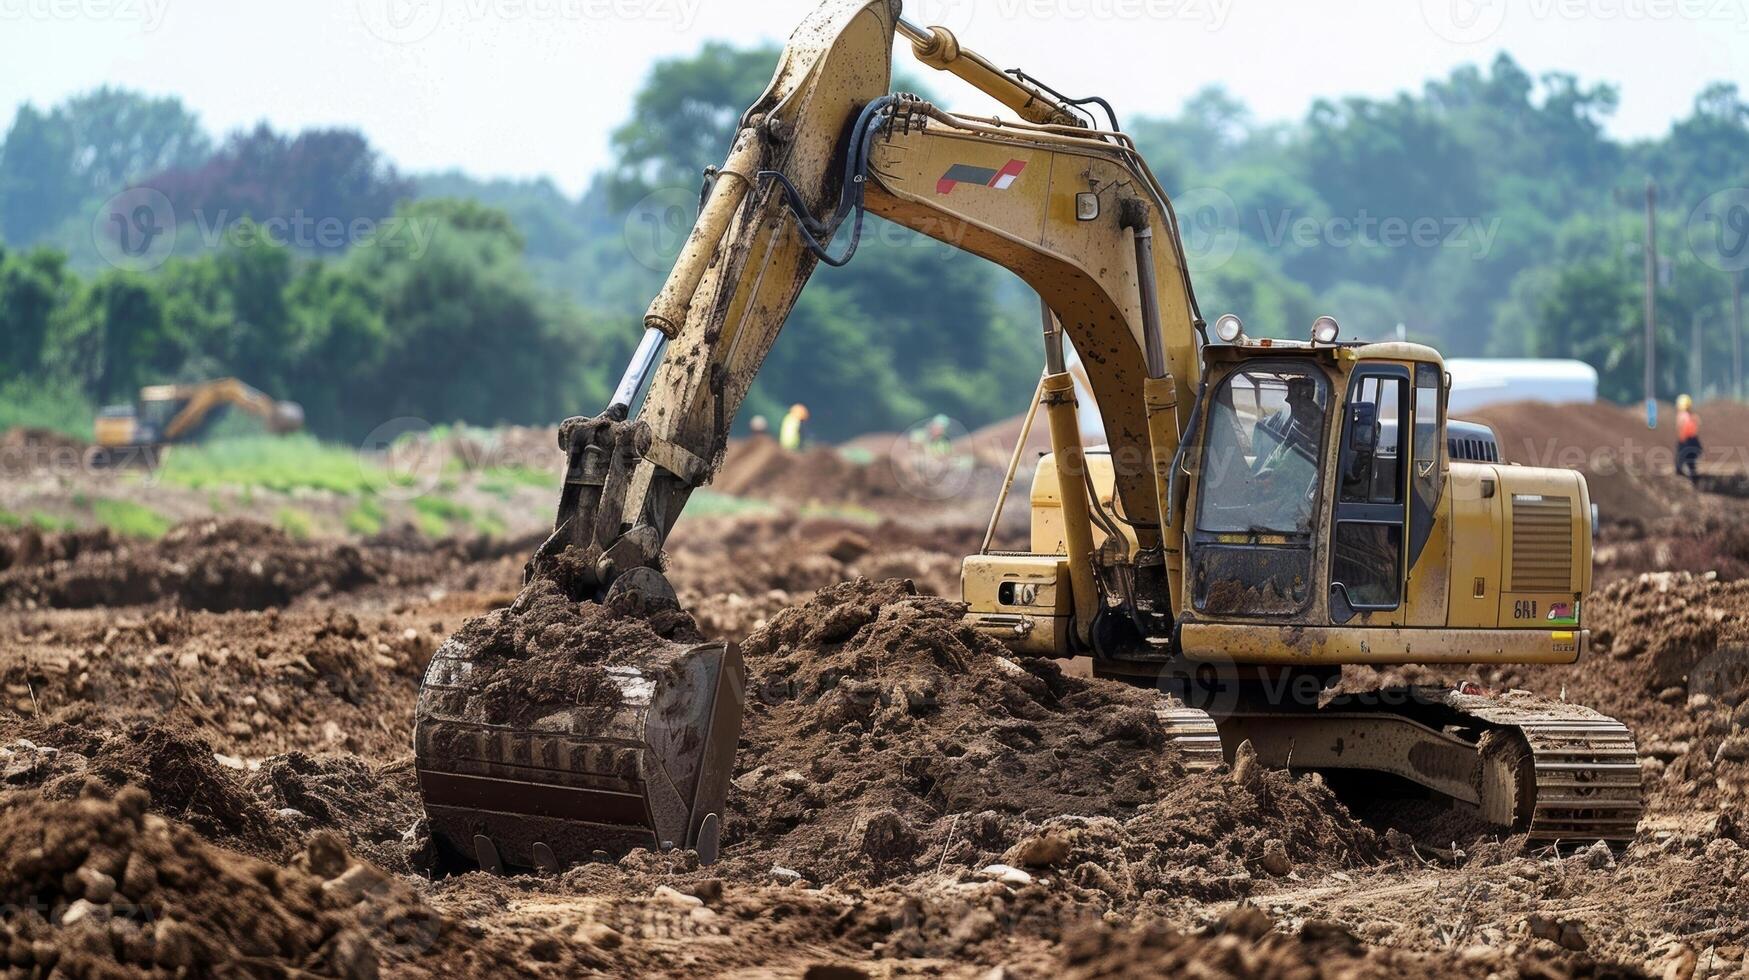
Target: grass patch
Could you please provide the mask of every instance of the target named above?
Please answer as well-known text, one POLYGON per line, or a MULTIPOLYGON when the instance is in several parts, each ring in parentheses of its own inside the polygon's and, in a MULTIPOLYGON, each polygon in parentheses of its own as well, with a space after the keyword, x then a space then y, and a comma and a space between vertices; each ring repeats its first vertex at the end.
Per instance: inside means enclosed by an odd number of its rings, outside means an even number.
POLYGON ((470 526, 476 531, 483 535, 490 537, 502 537, 508 534, 509 528, 506 522, 497 514, 486 512, 476 512, 469 521, 470 526))
POLYGON ((421 533, 429 537, 442 537, 450 534, 456 523, 471 523, 474 518, 473 510, 466 505, 443 497, 429 495, 416 498, 412 501, 415 524, 421 533))
POLYGON ((684 514, 709 517, 751 514, 775 514, 779 510, 774 505, 764 501, 734 496, 704 489, 693 491, 687 502, 684 514))
POLYGON ((360 500, 357 505, 344 516, 343 521, 345 528, 351 533, 365 537, 373 536, 382 532, 386 519, 386 515, 381 506, 374 498, 367 497, 360 500))
POLYGON ((295 540, 304 541, 313 536, 315 528, 314 521, 310 514, 297 508, 283 507, 276 514, 276 524, 295 540))
POLYGON ((873 526, 880 524, 882 519, 880 515, 871 509, 853 504, 821 504, 809 503, 798 508, 798 514, 803 517, 833 519, 873 526))
POLYGON ((429 538, 440 538, 447 537, 450 532, 450 526, 448 522, 431 514, 415 512, 413 519, 413 523, 420 534, 429 538))
POLYGON ((166 483, 198 489, 237 487, 285 492, 303 489, 322 490, 350 496, 367 495, 396 483, 394 475, 350 450, 323 443, 308 435, 277 437, 266 435, 213 440, 202 444, 171 447, 157 476, 166 483))
POLYGON ((556 474, 525 466, 502 466, 479 471, 478 489, 506 501, 520 488, 533 488, 551 492, 558 490, 560 480, 556 474))
POLYGON ((440 496, 428 495, 413 499, 414 521, 421 533, 429 537, 441 537, 456 533, 458 527, 465 527, 488 536, 501 536, 508 533, 508 524, 495 513, 477 511, 465 504, 440 496))
POLYGON ((78 522, 70 518, 59 517, 40 510, 31 512, 28 518, 30 524, 40 530, 46 532, 68 532, 78 529, 78 522))
POLYGON ((0 528, 9 529, 21 528, 25 523, 25 518, 4 509, 0 509, 0 528))
POLYGON ((173 525, 169 518, 145 506, 129 500, 101 499, 91 502, 91 508, 98 523, 124 536, 155 539, 163 536, 173 525))

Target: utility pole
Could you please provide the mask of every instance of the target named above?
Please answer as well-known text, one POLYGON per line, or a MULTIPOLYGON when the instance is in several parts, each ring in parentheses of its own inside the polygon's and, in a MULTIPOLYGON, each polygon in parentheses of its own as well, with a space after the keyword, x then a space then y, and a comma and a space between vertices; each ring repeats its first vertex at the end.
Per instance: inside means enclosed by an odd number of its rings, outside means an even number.
POLYGON ((1733 349, 1733 396, 1740 401, 1744 398, 1743 375, 1743 337, 1742 272, 1732 272, 1733 312, 1732 345, 1733 349))
POLYGON ((1644 309, 1645 320, 1644 353, 1644 385, 1648 426, 1656 429, 1657 406, 1655 385, 1656 379, 1656 305, 1657 245, 1656 222, 1657 192, 1655 183, 1648 177, 1645 194, 1646 222, 1644 251, 1645 261, 1645 286, 1644 309))
POLYGON ((1689 351, 1689 380, 1688 391, 1698 402, 1702 397, 1704 374, 1702 354, 1703 339, 1701 310, 1697 309, 1691 313, 1691 345, 1689 351))

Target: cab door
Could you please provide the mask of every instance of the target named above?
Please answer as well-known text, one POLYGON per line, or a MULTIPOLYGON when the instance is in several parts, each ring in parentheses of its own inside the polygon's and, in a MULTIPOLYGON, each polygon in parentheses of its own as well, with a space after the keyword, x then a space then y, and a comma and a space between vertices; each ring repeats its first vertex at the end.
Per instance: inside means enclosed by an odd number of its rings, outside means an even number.
POLYGON ((1341 431, 1342 442, 1333 479, 1335 497, 1329 553, 1329 606, 1331 622, 1341 625, 1363 614, 1378 625, 1402 623, 1408 514, 1407 489, 1411 458, 1409 417, 1411 374, 1404 365, 1363 363, 1351 372, 1341 431))
POLYGON ((1414 377, 1413 431, 1410 466, 1406 595, 1404 605, 1405 625, 1416 627, 1445 626, 1448 620, 1451 588, 1450 507, 1445 504, 1448 464, 1446 439, 1444 370, 1436 363, 1418 362, 1413 365, 1414 377))

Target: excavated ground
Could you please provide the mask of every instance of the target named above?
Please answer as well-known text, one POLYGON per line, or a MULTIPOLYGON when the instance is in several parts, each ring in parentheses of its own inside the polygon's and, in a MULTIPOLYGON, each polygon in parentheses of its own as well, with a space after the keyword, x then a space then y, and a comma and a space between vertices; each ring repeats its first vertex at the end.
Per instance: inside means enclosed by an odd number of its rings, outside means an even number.
MULTIPOLYGON (((529 544, 417 546, 410 542, 299 542, 249 522, 185 525, 157 544, 16 532, 0 540, 0 894, 0 962, 18 976, 373 976, 619 975, 1114 977, 1187 973, 1213 977, 1739 976, 1749 938, 1749 580, 1722 557, 1669 563, 1667 550, 1691 539, 1718 557, 1739 553, 1727 531, 1612 525, 1599 547, 1605 566, 1586 611, 1597 632, 1597 654, 1578 667, 1488 672, 1478 680, 1594 704, 1638 729, 1651 808, 1642 839, 1626 852, 1524 853, 1521 842, 1464 834, 1420 803, 1350 810, 1323 780, 1264 770, 1254 762, 1189 775, 1160 732, 1149 694, 1019 658, 958 624, 954 605, 930 595, 957 591, 957 556, 976 547, 982 527, 799 517, 781 513, 687 520, 676 535, 672 575, 700 633, 739 640, 748 665, 750 698, 720 863, 702 869, 689 854, 638 852, 544 877, 429 876, 409 738, 419 675, 435 648, 468 619, 511 602, 529 544)), ((586 607, 547 611, 593 636, 650 628, 627 611, 586 607)), ((1437 671, 1395 671, 1387 680, 1458 680, 1437 671)))

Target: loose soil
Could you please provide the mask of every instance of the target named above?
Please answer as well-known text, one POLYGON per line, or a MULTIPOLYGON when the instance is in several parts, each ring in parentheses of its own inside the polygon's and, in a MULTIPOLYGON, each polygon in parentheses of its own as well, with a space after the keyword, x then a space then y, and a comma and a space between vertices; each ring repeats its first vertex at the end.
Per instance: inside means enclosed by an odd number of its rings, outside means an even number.
MULTIPOLYGON (((1156 693, 1065 674, 1057 663, 1017 658, 957 620, 957 557, 977 547, 983 524, 928 514, 872 522, 780 512, 683 521, 669 572, 694 620, 584 604, 538 584, 513 615, 527 543, 417 545, 405 539, 299 542, 259 525, 198 523, 151 544, 84 535, 7 535, 0 547, 0 840, 0 949, 18 976, 371 976, 626 975, 1096 977, 1187 973, 1215 977, 1739 976, 1749 940, 1749 691, 1742 633, 1749 597, 1734 541, 1701 525, 1609 524, 1598 545, 1606 560, 1585 615, 1597 630, 1594 654, 1578 666, 1479 672, 1474 680, 1589 703, 1636 726, 1651 807, 1640 841, 1625 851, 1533 852, 1473 830, 1456 838, 1438 810, 1351 811, 1322 779, 1264 770, 1249 757, 1210 773, 1188 774, 1155 721, 1156 693), (536 699, 587 695, 594 649, 710 637, 740 642, 751 693, 719 864, 701 868, 690 853, 633 851, 546 876, 429 875, 411 748, 412 703, 432 652, 465 627, 501 655, 487 708, 509 721, 536 699), (1710 548, 1677 571, 1658 565, 1686 536, 1710 548)), ((1387 680, 1460 680, 1448 671, 1394 670, 1387 680)))

